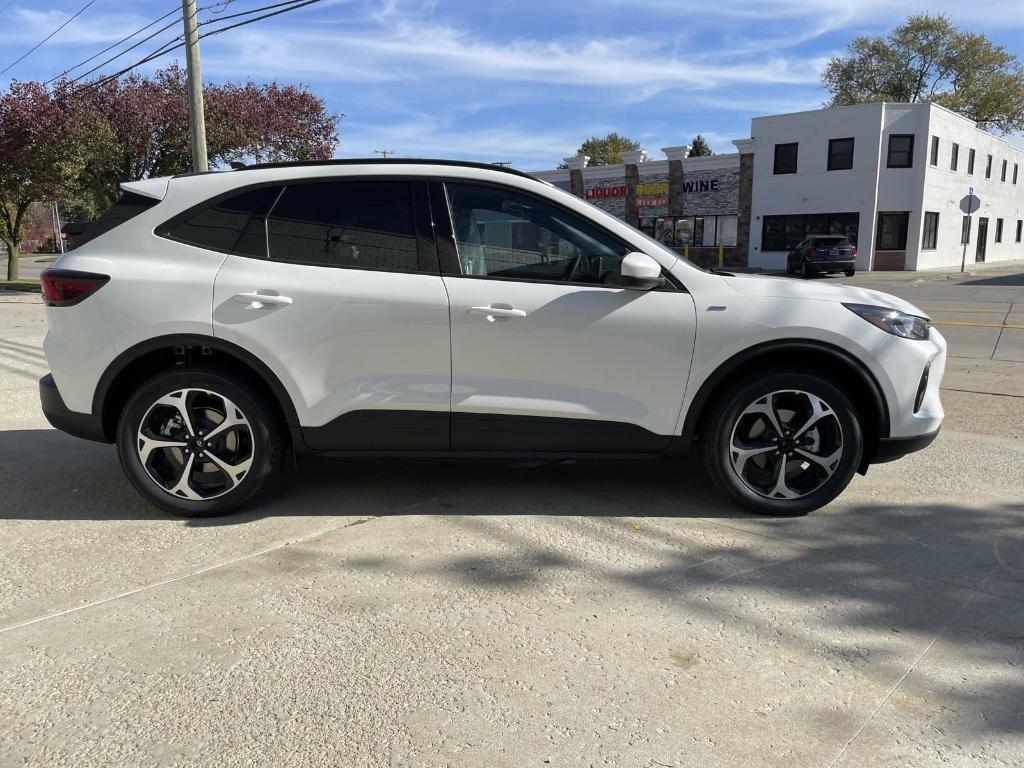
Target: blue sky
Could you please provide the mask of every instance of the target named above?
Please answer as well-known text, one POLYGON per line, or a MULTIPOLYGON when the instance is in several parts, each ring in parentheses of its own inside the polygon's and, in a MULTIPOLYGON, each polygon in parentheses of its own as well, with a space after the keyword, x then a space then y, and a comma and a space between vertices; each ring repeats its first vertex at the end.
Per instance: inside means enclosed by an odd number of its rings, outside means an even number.
MULTIPOLYGON (((338 156, 368 156, 381 147, 406 156, 445 157, 508 162, 525 169, 549 168, 574 151, 585 137, 614 130, 636 138, 656 158, 661 147, 687 143, 695 133, 703 133, 716 152, 734 151, 730 140, 748 135, 750 116, 820 107, 826 97, 819 85, 820 68, 855 34, 880 34, 915 10, 947 11, 958 25, 986 34, 1024 59, 1024 14, 1009 11, 1018 0, 972 0, 894 3, 889 0, 548 0, 381 0, 328 0, 203 41, 203 79, 302 82, 324 97, 330 109, 344 115, 338 156)), ((174 0, 98 0, 79 17, 1 79, 48 79, 176 7, 174 0)), ((81 7, 85 0, 16 0, 0 13, 0 68, 7 65, 81 7)), ((233 0, 222 15, 269 4, 272 0, 233 0)), ((129 63, 173 36, 170 30, 123 59, 129 63)), ((217 18, 211 9, 200 12, 200 19, 217 18)), ((167 63, 180 51, 145 68, 167 63)))

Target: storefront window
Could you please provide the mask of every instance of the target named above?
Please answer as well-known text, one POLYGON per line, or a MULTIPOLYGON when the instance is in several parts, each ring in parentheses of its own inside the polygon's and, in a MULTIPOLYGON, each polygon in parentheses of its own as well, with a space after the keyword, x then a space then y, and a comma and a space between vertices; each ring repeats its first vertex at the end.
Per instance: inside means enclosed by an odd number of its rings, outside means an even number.
POLYGON ((833 213, 821 214, 765 216, 763 220, 762 237, 762 251, 789 251, 809 235, 838 235, 845 236, 856 246, 859 224, 859 213, 833 213))
POLYGON ((692 244, 693 228, 693 217, 676 218, 675 225, 675 234, 674 245, 678 247, 687 246, 692 244))
POLYGON ((738 216, 719 216, 717 219, 717 230, 716 245, 730 246, 735 246, 737 239, 737 232, 738 216))
POLYGON ((649 236, 654 237, 656 229, 656 219, 653 217, 642 217, 639 222, 639 229, 649 236))
POLYGON ((673 220, 666 218, 657 218, 656 224, 655 238, 664 245, 671 246, 673 241, 673 220))

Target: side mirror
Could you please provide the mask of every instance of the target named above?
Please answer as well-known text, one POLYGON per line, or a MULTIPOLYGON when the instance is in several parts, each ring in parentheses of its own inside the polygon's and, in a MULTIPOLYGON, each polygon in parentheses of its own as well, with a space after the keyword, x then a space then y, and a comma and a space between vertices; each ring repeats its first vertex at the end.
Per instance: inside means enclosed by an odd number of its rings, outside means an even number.
POLYGON ((630 252, 623 257, 620 267, 619 284, 626 287, 642 290, 648 290, 661 287, 666 283, 661 274, 661 266, 657 261, 648 255, 640 252, 630 252))

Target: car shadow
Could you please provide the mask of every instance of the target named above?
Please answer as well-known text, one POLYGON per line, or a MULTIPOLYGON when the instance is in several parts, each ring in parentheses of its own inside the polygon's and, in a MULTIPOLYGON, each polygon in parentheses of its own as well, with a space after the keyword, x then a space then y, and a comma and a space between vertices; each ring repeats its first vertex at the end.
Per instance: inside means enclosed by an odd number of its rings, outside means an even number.
MULTIPOLYGON (((213 518, 187 519, 187 524, 198 527, 236 525, 271 516, 354 515, 380 516, 410 512, 419 505, 457 492, 482 499, 479 505, 459 507, 458 515, 504 514, 696 517, 751 517, 712 488, 696 454, 644 458, 559 460, 529 459, 394 458, 304 458, 288 468, 268 487, 268 493, 240 512, 213 518)), ((163 519, 180 523, 184 519, 161 511, 143 499, 124 476, 114 446, 78 440, 54 429, 0 431, 0 474, 5 490, 5 502, 0 507, 0 520, 132 520, 163 519)), ((441 500, 428 509, 451 513, 454 502, 441 500)))

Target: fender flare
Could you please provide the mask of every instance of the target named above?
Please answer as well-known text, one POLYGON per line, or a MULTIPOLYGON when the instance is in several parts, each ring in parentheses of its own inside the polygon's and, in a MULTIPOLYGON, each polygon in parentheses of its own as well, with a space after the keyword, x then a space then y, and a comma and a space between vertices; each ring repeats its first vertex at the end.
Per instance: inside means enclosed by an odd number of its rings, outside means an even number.
POLYGON ((827 342, 802 339, 768 341, 745 349, 723 362, 701 385, 688 408, 680 438, 688 446, 695 438, 698 424, 707 402, 717 387, 743 365, 763 355, 790 352, 811 352, 828 355, 854 372, 867 391, 879 417, 878 439, 890 437, 890 418, 888 405, 876 378, 863 362, 843 349, 827 342))
POLYGON ((178 347, 207 348, 234 358, 254 372, 273 393, 284 413, 287 426, 293 429, 298 427, 298 416, 290 395, 280 380, 263 361, 243 348, 224 340, 197 334, 172 334, 152 338, 138 343, 121 352, 111 363, 100 378, 93 394, 92 413, 102 416, 112 385, 121 373, 142 356, 163 349, 178 347))

